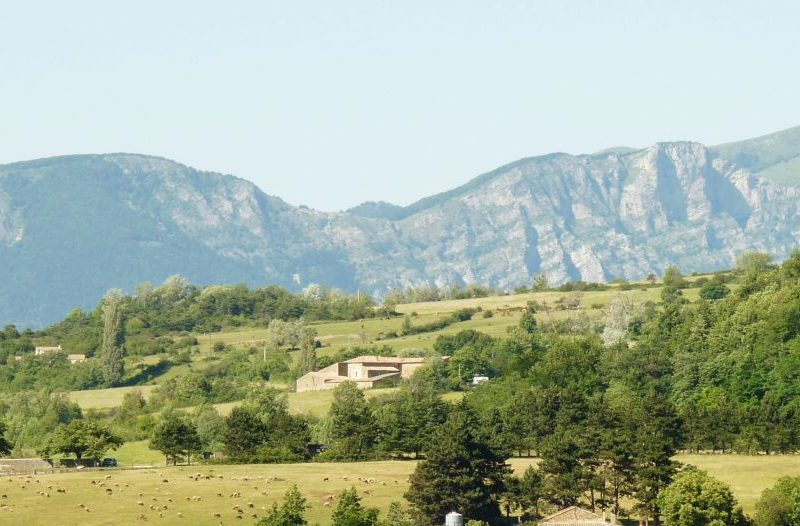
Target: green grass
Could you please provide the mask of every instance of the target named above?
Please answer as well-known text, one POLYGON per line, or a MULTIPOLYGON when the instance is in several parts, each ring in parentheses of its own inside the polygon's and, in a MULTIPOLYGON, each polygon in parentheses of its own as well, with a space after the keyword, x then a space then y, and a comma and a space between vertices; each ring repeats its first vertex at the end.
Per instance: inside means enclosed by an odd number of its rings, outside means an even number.
MULTIPOLYGON (((297 393, 288 393, 288 400, 289 410, 295 413, 316 416, 322 416, 327 414, 333 399, 333 391, 308 391, 297 393)), ((369 399, 397 392, 397 388, 382 388, 363 391, 367 399, 369 399)))
POLYGON ((307 514, 310 523, 330 524, 330 497, 354 485, 364 499, 364 504, 377 507, 384 513, 392 500, 400 500, 407 487, 406 479, 414 467, 414 462, 368 462, 351 464, 318 464, 166 467, 132 470, 80 471, 36 476, 35 480, 18 477, 3 479, 4 509, 0 513, 0 523, 34 525, 69 524, 95 525, 120 524, 138 524, 145 520, 170 524, 213 525, 234 523, 237 515, 232 506, 240 506, 246 511, 244 524, 254 523, 253 513, 261 517, 272 503, 280 500, 290 484, 296 483, 308 499, 310 508, 307 514), (377 483, 367 484, 359 479, 375 478, 377 483), (150 506, 167 506, 167 509, 150 510, 150 506), (189 477, 198 473, 204 476, 198 480, 189 477), (51 497, 40 496, 39 491, 46 491, 51 497), (56 493, 56 488, 66 489, 66 493, 56 493), (79 505, 83 504, 92 511, 87 512, 79 505), (111 488, 112 494, 106 494, 106 488, 111 488), (215 512, 221 514, 220 518, 212 516, 215 512), (104 485, 92 484, 92 479, 104 485))
MULTIPOLYGON (((252 513, 261 516, 272 503, 280 500, 290 484, 296 483, 308 500, 310 507, 307 516, 311 524, 329 525, 332 506, 325 506, 330 497, 353 485, 357 488, 365 505, 377 507, 384 513, 391 501, 402 501, 408 477, 416 465, 412 460, 356 463, 316 463, 281 465, 249 465, 233 466, 207 465, 128 470, 78 471, 2 479, 2 490, 7 496, 0 511, 0 523, 29 525, 80 524, 90 526, 111 524, 139 524, 145 519, 166 524, 216 525, 234 523, 236 514, 232 507, 236 504, 246 510, 247 525, 253 522, 252 513), (358 479, 375 478, 377 483, 368 484, 358 479), (198 481, 189 476, 197 474, 203 475, 198 481), (56 493, 56 488, 66 489, 66 493, 56 493), (49 493, 50 497, 39 495, 40 490, 49 493), (151 510, 150 505, 168 509, 151 510), (113 492, 107 496, 105 488, 110 488, 113 492), (213 517, 214 512, 221 513, 221 518, 213 517), (80 503, 92 510, 86 512, 80 503), (237 491, 241 496, 232 497, 237 491)), ((780 476, 800 474, 800 456, 683 455, 676 458, 682 462, 692 463, 731 485, 747 513, 752 513, 755 501, 763 489, 773 484, 780 476)), ((512 459, 510 463, 518 475, 536 459, 512 459)), ((146 447, 142 442, 130 447, 146 447)), ((121 451, 116 457, 125 458, 121 451)))
POLYGON ((771 487, 781 476, 800 476, 800 456, 750 456, 728 455, 681 455, 676 459, 684 463, 692 464, 706 471, 711 475, 730 485, 746 512, 750 513, 754 512, 755 504, 764 488, 771 487))
POLYGON ((403 313, 416 312, 421 315, 426 314, 452 312, 459 309, 480 307, 485 310, 498 310, 525 307, 528 301, 535 301, 541 304, 555 305, 558 300, 571 298, 576 296, 580 297, 584 308, 588 308, 592 304, 606 305, 614 298, 621 295, 631 296, 636 301, 655 301, 659 299, 660 287, 643 289, 639 288, 625 291, 613 286, 611 289, 603 291, 573 292, 561 292, 555 291, 539 292, 480 298, 404 304, 398 305, 396 311, 403 313))
POLYGON ((165 465, 165 458, 160 452, 152 450, 148 447, 149 441, 145 440, 127 442, 116 450, 108 452, 106 456, 112 457, 116 458, 120 467, 131 467, 139 465, 165 465))
POLYGON ((68 398, 79 405, 83 410, 96 409, 109 409, 117 407, 121 404, 125 394, 134 391, 141 391, 145 399, 149 398, 154 386, 135 386, 133 387, 124 387, 105 389, 77 391, 73 391, 67 394, 68 398))

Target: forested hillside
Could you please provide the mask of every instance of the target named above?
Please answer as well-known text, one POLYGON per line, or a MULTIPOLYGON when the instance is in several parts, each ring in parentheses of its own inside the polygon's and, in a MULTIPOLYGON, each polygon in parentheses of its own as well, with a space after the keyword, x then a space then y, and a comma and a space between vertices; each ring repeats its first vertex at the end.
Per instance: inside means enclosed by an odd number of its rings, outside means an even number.
MULTIPOLYGON (((386 311, 374 308, 374 300, 366 295, 350 296, 321 287, 312 287, 303 294, 293 294, 278 286, 254 289, 243 286, 216 286, 201 288, 178 276, 173 276, 156 288, 146 282, 137 287, 135 294, 127 296, 118 290, 109 291, 96 308, 89 312, 76 308, 62 321, 40 331, 20 330, 9 324, 0 335, 0 362, 5 378, 0 390, 8 392, 38 388, 69 390, 86 389, 143 383, 159 370, 172 364, 189 360, 188 352, 198 344, 195 334, 216 333, 224 327, 253 326, 268 327, 270 323, 291 320, 352 320, 377 316, 386 311), (109 337, 118 339, 116 347, 124 347, 123 354, 131 358, 161 355, 165 359, 125 375, 123 364, 120 373, 109 375, 108 346, 109 337), (35 345, 62 345, 65 353, 45 357, 33 357, 35 345), (90 360, 65 368, 66 353, 85 354, 90 360), (108 308, 118 310, 122 315, 116 327, 108 327, 108 308)), ((115 361, 121 364, 124 360, 122 353, 115 361)), ((299 333, 291 335, 292 341, 299 339, 299 333)))

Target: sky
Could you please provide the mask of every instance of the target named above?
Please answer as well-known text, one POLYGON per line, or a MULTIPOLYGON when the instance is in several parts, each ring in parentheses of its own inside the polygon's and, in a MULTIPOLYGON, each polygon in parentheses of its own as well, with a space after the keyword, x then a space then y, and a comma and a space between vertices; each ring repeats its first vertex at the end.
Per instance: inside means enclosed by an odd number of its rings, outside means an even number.
POLYGON ((331 211, 346 209, 371 199, 404 205, 459 185, 484 172, 520 158, 553 152, 586 153, 618 145, 643 147, 658 141, 693 140, 715 145, 800 125, 800 1, 483 1, 268 1, 138 0, 134 2, 9 0, 0 3, 0 163, 75 153, 135 152, 166 157, 199 169, 232 174, 255 182, 261 189, 295 204, 331 211))

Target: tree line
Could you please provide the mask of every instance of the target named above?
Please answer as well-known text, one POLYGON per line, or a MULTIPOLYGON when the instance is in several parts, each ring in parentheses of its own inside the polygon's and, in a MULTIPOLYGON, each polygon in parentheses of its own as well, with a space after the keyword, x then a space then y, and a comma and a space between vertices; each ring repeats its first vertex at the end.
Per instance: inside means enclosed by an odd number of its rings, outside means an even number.
POLYGON ((298 294, 293 294, 278 286, 251 289, 244 285, 199 287, 178 276, 173 276, 156 288, 146 283, 137 287, 135 293, 128 295, 117 289, 110 290, 94 310, 88 312, 75 308, 62 321, 40 330, 19 330, 11 324, 0 331, 0 379, 0 391, 9 392, 44 389, 59 390, 76 390, 132 384, 150 379, 144 370, 141 378, 127 373, 125 356, 138 357, 165 354, 162 369, 189 360, 188 352, 198 341, 189 333, 212 333, 225 328, 244 326, 269 327, 276 340, 268 342, 272 349, 295 346, 304 352, 304 371, 314 367, 313 338, 305 327, 293 331, 298 320, 355 320, 388 314, 375 306, 375 300, 364 294, 350 295, 318 285, 311 285, 298 294), (36 345, 62 345, 66 353, 81 354, 98 359, 69 366, 65 355, 32 356, 36 345))

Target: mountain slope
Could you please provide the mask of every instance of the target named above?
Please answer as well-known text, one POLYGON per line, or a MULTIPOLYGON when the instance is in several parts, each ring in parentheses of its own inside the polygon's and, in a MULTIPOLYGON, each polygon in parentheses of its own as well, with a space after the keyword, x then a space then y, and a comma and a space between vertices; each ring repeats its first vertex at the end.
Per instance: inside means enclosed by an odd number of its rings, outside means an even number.
POLYGON ((661 143, 642 150, 614 149, 588 155, 554 154, 520 160, 478 177, 460 187, 405 207, 371 202, 344 213, 325 213, 294 206, 264 193, 251 183, 231 176, 201 172, 165 159, 129 154, 69 156, 0 166, 0 270, 7 279, 0 281, 0 320, 36 326, 61 317, 73 306, 91 307, 109 287, 131 289, 141 281, 159 282, 177 272, 198 283, 245 282, 255 286, 275 283, 294 288, 313 282, 379 294, 391 287, 426 284, 448 285, 474 282, 511 288, 544 271, 556 283, 572 279, 599 281, 622 277, 636 280, 674 263, 687 271, 727 268, 742 251, 762 250, 785 258, 800 238, 799 187, 776 183, 775 166, 786 168, 789 181, 800 173, 791 167, 794 151, 800 151, 800 128, 763 138, 710 148, 691 142, 661 143))
POLYGON ((508 286, 520 278, 545 271, 556 283, 569 279, 605 280, 617 277, 640 278, 652 271, 659 272, 672 262, 688 270, 703 270, 729 266, 737 253, 746 250, 768 250, 782 257, 796 244, 797 223, 784 221, 796 216, 796 189, 781 189, 713 156, 702 145, 691 143, 660 144, 631 154, 604 154, 587 156, 553 155, 518 162, 448 198, 401 221, 408 231, 424 233, 418 243, 426 247, 429 275, 508 286))
MULTIPOLYGON (((3 196, 0 218, 0 272, 9 278, 0 282, 0 318, 9 321, 40 324, 62 316, 73 306, 91 307, 109 286, 130 289, 143 280, 158 282, 178 272, 198 283, 235 282, 288 284, 302 260, 325 261, 328 255, 315 249, 304 237, 310 229, 304 224, 302 214, 277 198, 266 196, 251 183, 229 176, 199 172, 170 161, 131 155, 61 157, 0 167, 0 192, 3 196)), ((329 263, 318 266, 318 279, 329 278, 352 287, 352 272, 329 263)))
POLYGON ((728 160, 766 179, 781 184, 800 186, 800 126, 785 130, 752 139, 716 146, 711 148, 715 155, 728 160))

